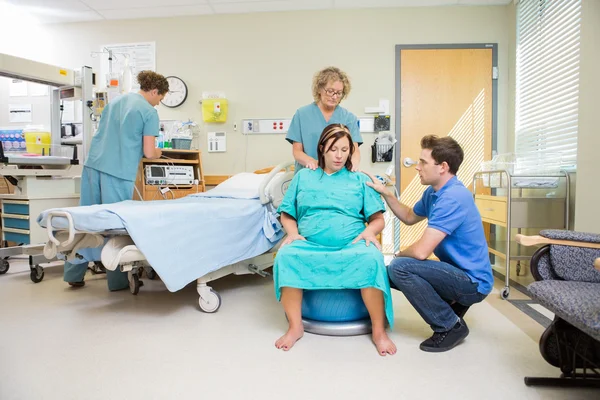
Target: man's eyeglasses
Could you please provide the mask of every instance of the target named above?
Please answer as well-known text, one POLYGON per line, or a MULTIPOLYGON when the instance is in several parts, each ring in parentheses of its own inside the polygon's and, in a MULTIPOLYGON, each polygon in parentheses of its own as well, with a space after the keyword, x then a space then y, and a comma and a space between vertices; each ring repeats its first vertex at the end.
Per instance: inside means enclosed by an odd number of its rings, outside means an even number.
POLYGON ((327 95, 331 97, 338 96, 336 97, 340 97, 343 95, 343 91, 336 91, 333 89, 326 89, 324 90, 327 95))

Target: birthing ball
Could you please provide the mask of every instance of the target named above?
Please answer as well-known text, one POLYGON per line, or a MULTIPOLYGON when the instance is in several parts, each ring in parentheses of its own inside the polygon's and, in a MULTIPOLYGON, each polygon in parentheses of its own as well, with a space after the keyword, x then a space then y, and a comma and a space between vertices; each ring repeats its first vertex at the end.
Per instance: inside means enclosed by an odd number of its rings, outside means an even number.
POLYGON ((323 290, 304 290, 302 305, 302 317, 309 320, 328 322, 345 322, 361 320, 369 317, 368 311, 365 306, 359 289, 327 289, 323 290))

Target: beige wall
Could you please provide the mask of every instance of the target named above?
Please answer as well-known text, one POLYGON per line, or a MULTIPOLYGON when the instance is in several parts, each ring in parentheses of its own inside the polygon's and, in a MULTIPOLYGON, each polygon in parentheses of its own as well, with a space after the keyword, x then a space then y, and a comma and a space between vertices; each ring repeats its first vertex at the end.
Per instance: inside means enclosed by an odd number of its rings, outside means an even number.
MULTIPOLYGON (((259 168, 291 159, 291 148, 282 135, 272 136, 267 135, 248 137, 233 131, 233 124, 247 118, 291 118, 297 108, 312 101, 310 86, 313 73, 327 65, 337 65, 350 75, 354 89, 343 105, 359 116, 364 115, 364 107, 377 105, 380 98, 388 98, 394 111, 395 83, 395 44, 475 43, 492 42, 499 44, 499 131, 501 148, 506 148, 509 45, 511 26, 508 7, 422 7, 416 8, 272 13, 208 16, 122 21, 51 26, 28 30, 30 36, 0 43, 1 52, 74 68, 85 64, 99 69, 98 59, 90 57, 90 51, 98 51, 103 44, 155 41, 157 48, 157 69, 160 73, 179 76, 187 82, 191 94, 183 106, 173 111, 162 107, 159 112, 162 119, 201 119, 199 100, 203 90, 223 90, 230 100, 230 117, 224 126, 202 126, 201 149, 206 150, 206 131, 226 128, 228 152, 221 154, 203 154, 205 171, 210 174, 226 174, 259 168)), ((364 134, 362 169, 385 171, 386 164, 373 167, 368 153, 375 134, 364 134)))
POLYGON ((581 231, 600 233, 600 213, 598 209, 600 202, 599 176, 597 167, 598 159, 598 149, 600 149, 600 113, 598 109, 598 96, 600 92, 600 78, 597 73, 600 62, 600 1, 594 0, 582 0, 581 60, 580 75, 580 98, 578 144, 578 156, 576 202, 575 229, 581 231))

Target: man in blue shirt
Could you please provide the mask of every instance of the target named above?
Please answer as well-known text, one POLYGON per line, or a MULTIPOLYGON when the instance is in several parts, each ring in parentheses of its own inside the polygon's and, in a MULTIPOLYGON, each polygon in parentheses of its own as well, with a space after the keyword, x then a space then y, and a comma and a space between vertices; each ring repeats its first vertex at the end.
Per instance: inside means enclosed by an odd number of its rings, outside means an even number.
POLYGON ((449 136, 441 138, 431 135, 422 138, 420 159, 416 168, 423 185, 429 185, 422 197, 412 209, 401 203, 376 179, 372 177, 374 183, 366 183, 381 193, 392 211, 404 224, 411 225, 427 219, 428 225, 421 238, 398 254, 388 267, 388 273, 392 287, 400 290, 434 331, 433 336, 420 344, 421 350, 431 352, 443 352, 451 349, 461 342, 470 332, 463 318, 464 314, 471 305, 482 301, 492 291, 493 279, 487 245, 480 215, 470 191, 457 179, 456 174, 464 158, 463 150, 457 142, 449 136), (428 260, 432 253, 441 261, 428 260))

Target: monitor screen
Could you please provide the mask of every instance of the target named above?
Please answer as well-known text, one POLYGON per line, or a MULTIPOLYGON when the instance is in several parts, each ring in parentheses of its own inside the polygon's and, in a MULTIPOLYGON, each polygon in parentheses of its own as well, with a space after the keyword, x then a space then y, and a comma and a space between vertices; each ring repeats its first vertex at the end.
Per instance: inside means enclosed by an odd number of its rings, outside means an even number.
POLYGON ((165 170, 163 166, 151 166, 150 168, 151 176, 154 177, 158 178, 161 177, 165 177, 165 170))

